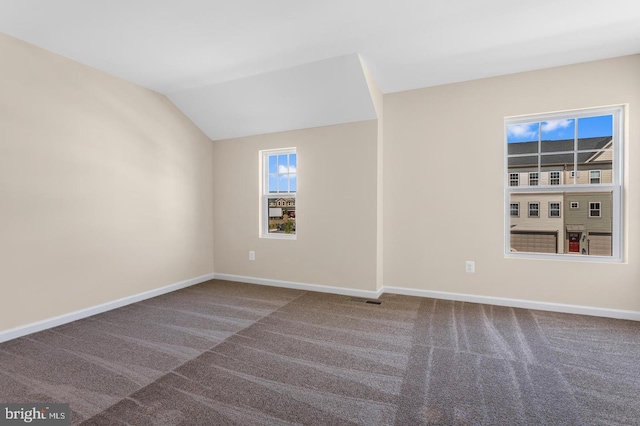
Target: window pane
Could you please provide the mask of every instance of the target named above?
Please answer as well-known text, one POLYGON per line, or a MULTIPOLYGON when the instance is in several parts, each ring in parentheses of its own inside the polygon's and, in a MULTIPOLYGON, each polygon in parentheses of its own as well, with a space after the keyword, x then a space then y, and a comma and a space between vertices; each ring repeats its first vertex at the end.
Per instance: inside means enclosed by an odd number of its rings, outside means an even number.
POLYGON ((289 182, 288 175, 284 174, 285 175, 279 175, 278 180, 278 192, 289 192, 289 182))
POLYGON ((550 206, 560 207, 563 199, 563 193, 541 193, 519 193, 510 195, 510 206, 519 203, 524 211, 518 216, 509 215, 510 249, 513 252, 554 253, 561 252, 563 234, 561 231, 563 227, 562 218, 550 215, 550 206))
MULTIPOLYGON (((520 146, 522 142, 538 141, 539 137, 539 131, 540 123, 536 122, 529 123, 515 124, 507 126, 507 139, 509 146, 509 150, 508 154, 512 154, 511 150, 530 149, 530 147, 520 146)), ((535 151, 528 151, 531 152, 537 152, 537 147, 535 147, 535 151)))
POLYGON ((277 156, 275 155, 270 155, 272 156, 268 156, 268 173, 273 174, 277 173, 277 156))
POLYGON ((565 192, 565 198, 570 208, 565 211, 564 218, 566 235, 565 240, 566 253, 588 255, 611 256, 612 238, 612 191, 599 191, 597 192, 565 192))
POLYGON ((289 172, 291 173, 295 173, 297 168, 297 154, 293 153, 295 154, 289 154, 289 172))
POLYGON ((278 155, 278 173, 287 173, 288 171, 288 155, 284 154, 280 155, 278 155))
POLYGON ((572 146, 568 149, 573 149, 573 142, 575 135, 575 119, 563 119, 559 120, 550 120, 541 123, 541 141, 570 141, 572 146))
POLYGON ((273 193, 278 192, 278 188, 277 179, 276 175, 269 175, 268 184, 268 191, 269 193, 273 193))
POLYGON ((297 192, 297 175, 295 174, 291 174, 290 177, 289 181, 290 185, 290 192, 297 192))
POLYGON ((296 228, 295 198, 268 198, 268 213, 269 217, 268 224, 268 233, 283 234, 295 234, 296 228))
POLYGON ((560 168, 566 165, 572 166, 574 162, 574 153, 568 153, 566 154, 543 154, 540 158, 541 164, 548 167, 557 166, 560 168))
POLYGON ((562 152, 573 151, 575 147, 575 143, 573 137, 571 139, 557 140, 552 141, 548 140, 542 141, 541 146, 541 152, 544 153, 562 152))
POLYGON ((578 119, 578 138, 581 139, 598 137, 611 136, 613 135, 613 115, 603 115, 599 116, 587 117, 578 119))
POLYGON ((529 156, 509 157, 508 160, 509 172, 526 172, 537 171, 538 167, 538 155, 529 156))

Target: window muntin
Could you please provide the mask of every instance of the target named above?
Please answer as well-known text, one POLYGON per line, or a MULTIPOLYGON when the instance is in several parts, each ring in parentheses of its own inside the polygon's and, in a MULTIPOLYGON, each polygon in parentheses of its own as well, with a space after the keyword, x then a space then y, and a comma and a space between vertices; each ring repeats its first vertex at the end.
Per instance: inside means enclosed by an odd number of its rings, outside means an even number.
POLYGON ((298 186, 298 168, 297 153, 295 148, 262 151, 262 197, 261 206, 261 237, 295 239, 297 214, 296 209, 296 198, 298 186))
POLYGON ((528 205, 528 213, 529 217, 534 218, 538 218, 540 215, 540 204, 537 202, 529 202, 528 205))
POLYGON ((519 174, 517 173, 510 173, 509 176, 509 185, 512 186, 519 186, 519 174))
POLYGON ((622 261, 622 183, 622 155, 624 107, 602 108, 505 119, 505 171, 507 177, 505 187, 506 218, 505 223, 505 254, 510 257, 555 257, 559 254, 583 256, 604 261, 622 261), (588 236, 595 233, 611 239, 611 251, 589 249, 588 236), (553 252, 538 250, 533 242, 536 238, 543 240, 554 233, 557 240, 557 249, 553 252), (529 216, 512 216, 511 205, 524 202, 529 208, 529 216), (523 177, 524 173, 529 179, 528 185, 511 185, 513 173, 523 177), (521 249, 513 247, 514 240, 529 248, 523 253, 521 249), (540 203, 537 213, 535 207, 536 201, 540 203), (569 234, 573 239, 569 250, 569 234), (562 204, 569 207, 562 213, 562 204))
POLYGON ((513 217, 519 217, 519 210, 520 204, 518 203, 510 203, 510 216, 513 217))
POLYGON ((539 173, 537 172, 530 172, 529 175, 529 186, 537 186, 539 182, 539 173))

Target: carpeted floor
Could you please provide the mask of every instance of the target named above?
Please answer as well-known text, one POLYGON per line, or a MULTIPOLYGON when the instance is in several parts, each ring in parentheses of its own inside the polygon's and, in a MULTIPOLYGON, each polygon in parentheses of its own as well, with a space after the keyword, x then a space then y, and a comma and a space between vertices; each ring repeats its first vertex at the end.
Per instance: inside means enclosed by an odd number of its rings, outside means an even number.
POLYGON ((0 344, 0 402, 66 402, 72 408, 72 424, 99 425, 483 425, 640 425, 640 323, 626 321, 385 294, 380 306, 350 297, 213 280, 202 284, 59 327, 0 344))

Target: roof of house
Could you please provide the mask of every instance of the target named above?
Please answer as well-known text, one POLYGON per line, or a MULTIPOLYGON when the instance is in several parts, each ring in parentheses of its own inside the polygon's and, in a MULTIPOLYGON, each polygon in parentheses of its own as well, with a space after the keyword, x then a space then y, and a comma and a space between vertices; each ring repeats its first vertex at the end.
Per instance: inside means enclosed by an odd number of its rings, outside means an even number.
MULTIPOLYGON (((567 140, 547 141, 541 141, 541 154, 541 165, 574 164, 574 156, 573 152, 574 146, 574 139, 567 140)), ((508 155, 516 155, 533 154, 530 156, 514 157, 510 157, 508 162, 510 167, 517 167, 537 165, 538 143, 537 141, 530 142, 508 143, 508 155)), ((587 151, 585 152, 578 152, 578 164, 586 163, 593 156, 595 151, 608 148, 612 139, 611 135, 603 137, 585 138, 578 140, 578 149, 587 151)))

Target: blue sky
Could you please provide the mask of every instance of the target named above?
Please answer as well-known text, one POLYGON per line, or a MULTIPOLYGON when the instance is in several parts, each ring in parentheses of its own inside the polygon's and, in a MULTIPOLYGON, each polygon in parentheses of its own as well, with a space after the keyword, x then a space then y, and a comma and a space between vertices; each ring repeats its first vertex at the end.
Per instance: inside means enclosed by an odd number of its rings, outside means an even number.
MULTIPOLYGON (((510 125, 507 130, 508 132, 507 138, 509 143, 536 141, 538 140, 539 132, 542 140, 554 140, 573 139, 576 125, 576 119, 563 119, 561 120, 554 120, 510 125)), ((578 138, 586 138, 604 136, 612 136, 612 131, 613 119, 612 115, 603 115, 605 116, 586 117, 577 119, 578 134, 578 138)))
POLYGON ((268 158, 269 177, 268 188, 269 193, 297 192, 297 155, 294 153, 288 154, 270 155, 268 158))

